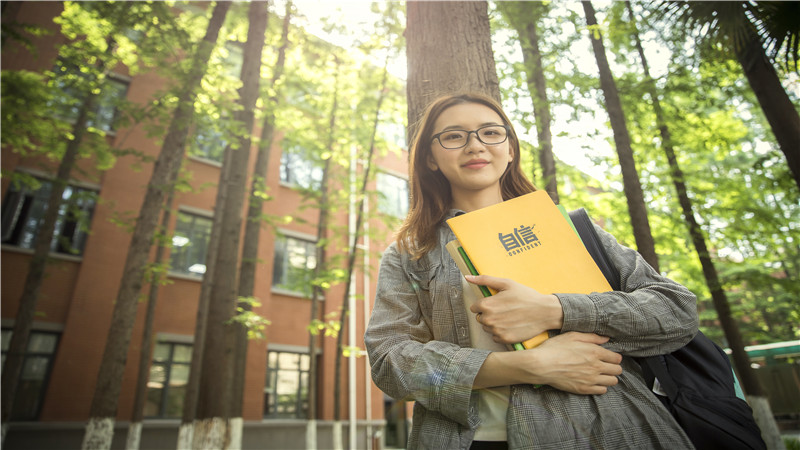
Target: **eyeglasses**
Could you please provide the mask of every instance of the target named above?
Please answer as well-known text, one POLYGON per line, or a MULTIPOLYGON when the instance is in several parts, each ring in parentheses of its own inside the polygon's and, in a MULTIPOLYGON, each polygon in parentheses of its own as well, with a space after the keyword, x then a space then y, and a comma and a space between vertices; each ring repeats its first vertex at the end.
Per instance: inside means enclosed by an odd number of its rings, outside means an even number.
POLYGON ((440 145, 446 149, 460 149, 467 145, 471 133, 475 133, 478 140, 482 143, 488 145, 495 145, 503 143, 507 140, 509 127, 506 125, 488 125, 472 131, 460 130, 449 130, 438 133, 432 136, 432 142, 438 140, 440 145))

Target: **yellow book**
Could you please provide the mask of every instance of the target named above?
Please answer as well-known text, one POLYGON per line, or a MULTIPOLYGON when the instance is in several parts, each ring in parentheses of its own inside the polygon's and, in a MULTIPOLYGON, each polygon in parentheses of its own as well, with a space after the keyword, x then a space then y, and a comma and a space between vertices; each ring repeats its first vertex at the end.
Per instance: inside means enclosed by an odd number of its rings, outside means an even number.
MULTIPOLYGON (((584 246, 572 225, 546 192, 541 190, 452 218, 447 221, 465 252, 462 259, 473 265, 476 273, 511 279, 545 294, 560 293, 581 293, 604 292, 612 290, 606 279, 584 246)), ((533 348, 549 337, 545 332, 521 344, 522 348, 533 348)), ((491 294, 497 293, 484 287, 491 294)), ((520 349, 520 343, 514 347, 520 349)))

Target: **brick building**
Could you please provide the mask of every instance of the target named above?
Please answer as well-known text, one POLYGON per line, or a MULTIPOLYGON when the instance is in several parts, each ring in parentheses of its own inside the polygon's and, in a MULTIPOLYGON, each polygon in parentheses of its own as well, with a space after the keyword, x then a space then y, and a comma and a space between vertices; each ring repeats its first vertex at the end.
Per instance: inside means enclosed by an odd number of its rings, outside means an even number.
MULTIPOLYGON (((109 170, 98 171, 91 160, 81 160, 64 197, 90 218, 84 230, 66 213, 61 216, 37 307, 37 314, 4 447, 8 448, 77 448, 82 438, 131 234, 116 221, 139 210, 153 164, 136 165, 132 156, 124 156, 109 170)), ((297 288, 297 280, 314 267, 317 209, 301 207, 304 199, 298 187, 313 187, 318 171, 283 147, 277 139, 271 152, 267 183, 272 200, 265 204, 264 213, 304 219, 261 230, 255 293, 262 305, 254 310, 272 322, 266 331, 266 340, 251 341, 248 349, 243 416, 245 421, 244 448, 305 448, 309 346, 308 326, 311 301, 308 294, 297 288)), ((176 194, 170 228, 174 234, 166 255, 170 262, 169 283, 159 288, 154 328, 155 340, 147 392, 142 448, 172 448, 175 442, 189 368, 196 314, 220 168, 220 152, 198 141, 203 138, 195 133, 192 153, 184 163, 194 187, 213 186, 176 194)), ((7 348, 39 224, 57 162, 41 157, 23 157, 10 148, 2 148, 2 333, 3 353, 7 348), (25 173, 40 181, 39 190, 11 185, 9 173, 25 173)), ((405 408, 387 401, 371 381, 366 357, 351 356, 343 362, 342 395, 345 445, 355 448, 404 445, 405 408)), ((12 42, 2 52, 2 69, 44 72, 54 67, 58 46, 65 41, 53 19, 63 8, 60 2, 21 2, 3 11, 3 19, 37 25, 53 32, 33 39, 35 54, 12 42)), ((386 230, 383 239, 361 241, 365 270, 354 273, 345 345, 363 348, 363 334, 371 309, 380 251, 387 245, 391 234, 386 230)), ((406 155, 401 142, 395 151, 377 160, 378 172, 372 188, 382 193, 367 206, 387 216, 402 216, 407 208, 406 155)), ((128 422, 131 418, 146 302, 140 303, 119 400, 114 448, 123 448, 128 422)), ((319 446, 330 447, 332 417, 335 339, 320 338, 318 390, 319 446)), ((165 83, 151 71, 131 76, 124 67, 117 67, 100 99, 123 95, 131 102, 148 102, 165 83)), ((126 145, 154 158, 161 146, 140 127, 114 129, 112 109, 101 99, 95 126, 105 129, 112 144, 124 137, 126 145)), ((333 286, 320 304, 324 315, 338 312, 344 299, 343 285, 333 286)), ((333 221, 343 227, 352 227, 353 213, 344 212, 335 214, 333 221)), ((381 220, 371 220, 367 226, 376 229, 387 228, 381 220)))

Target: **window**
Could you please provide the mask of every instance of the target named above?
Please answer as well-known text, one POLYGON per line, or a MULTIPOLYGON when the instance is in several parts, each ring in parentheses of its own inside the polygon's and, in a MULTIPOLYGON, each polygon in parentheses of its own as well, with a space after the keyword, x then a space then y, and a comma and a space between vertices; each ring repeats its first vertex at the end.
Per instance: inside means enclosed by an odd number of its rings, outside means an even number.
POLYGON ((322 178, 322 169, 318 167, 305 155, 305 151, 298 146, 285 145, 281 156, 280 179, 281 182, 307 189, 320 189, 322 178))
POLYGON ((408 183, 405 179, 383 172, 378 172, 377 177, 377 186, 379 194, 378 205, 379 212, 396 217, 405 217, 408 211, 409 198, 408 183))
POLYGON ((222 163, 227 143, 223 132, 219 129, 219 125, 215 126, 210 117, 198 118, 193 141, 189 151, 190 155, 222 163))
POLYGON ((144 417, 159 417, 164 418, 181 417, 183 410, 183 403, 187 387, 191 362, 192 345, 167 342, 158 342, 155 347, 147 387, 147 392, 144 409, 144 417))
MULTIPOLYGON (((13 182, 6 195, 2 208, 2 243, 28 249, 33 249, 37 235, 42 224, 53 185, 51 180, 35 179, 38 187, 13 182)), ((90 190, 68 185, 64 190, 57 220, 51 244, 51 251, 64 254, 81 255, 88 235, 88 227, 95 205, 96 192, 90 190)))
POLYGON ((278 236, 275 247, 273 270, 273 286, 294 292, 301 293, 308 297, 312 295, 310 283, 313 271, 316 266, 316 247, 315 242, 287 236, 278 236))
MULTIPOLYGON (((77 120, 80 108, 91 86, 88 82, 89 75, 75 67, 62 62, 54 69, 56 76, 55 83, 57 90, 62 95, 54 99, 54 106, 58 115, 68 121, 73 122, 77 120)), ((108 75, 95 102, 95 106, 86 126, 92 126, 107 132, 113 130, 119 103, 127 97, 128 82, 108 75)))
MULTIPOLYGON (((53 332, 32 331, 29 337, 21 374, 10 416, 10 420, 17 421, 24 421, 37 420, 39 415, 45 392, 49 379, 50 371, 60 335, 53 332)), ((2 329, 2 362, 4 365, 12 334, 12 329, 2 329)))
POLYGON ((170 271, 189 275, 202 276, 206 271, 206 259, 212 224, 212 219, 182 211, 178 213, 176 226, 172 241, 172 246, 170 266, 170 271))
POLYGON ((264 418, 306 418, 308 413, 308 391, 310 359, 309 354, 273 351, 268 351, 268 363, 264 393, 264 418))

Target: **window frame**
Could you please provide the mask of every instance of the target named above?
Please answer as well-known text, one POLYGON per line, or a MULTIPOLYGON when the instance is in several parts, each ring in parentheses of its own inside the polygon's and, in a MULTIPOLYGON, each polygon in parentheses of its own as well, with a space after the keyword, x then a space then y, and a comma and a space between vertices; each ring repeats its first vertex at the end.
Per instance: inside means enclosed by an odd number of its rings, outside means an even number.
MULTIPOLYGON (((208 231, 203 252, 203 265, 207 267, 208 248, 210 237, 213 227, 213 213, 202 209, 185 206, 180 206, 175 217, 175 223, 172 234, 169 261, 169 267, 168 272, 170 276, 194 280, 202 280, 205 273, 205 268, 202 273, 190 271, 189 268, 199 263, 196 261, 184 270, 176 269, 174 265, 174 259, 178 253, 175 252, 176 247, 175 242, 181 219, 181 215, 185 215, 193 217, 193 224, 198 219, 208 220, 208 231)), ((194 226, 192 229, 192 235, 187 242, 191 245, 195 231, 194 226)))
MULTIPOLYGON (((40 417, 53 369, 55 358, 58 353, 61 342, 62 333, 61 330, 42 329, 32 329, 27 342, 22 364, 22 372, 20 376, 20 383, 22 383, 26 365, 29 359, 36 358, 47 358, 46 367, 43 373, 33 409, 34 413, 21 419, 19 418, 17 410, 22 407, 17 406, 20 401, 20 397, 16 397, 12 406, 12 410, 9 418, 9 422, 16 421, 38 421, 40 417), (53 346, 52 352, 47 353, 43 352, 31 352, 29 348, 31 344, 31 338, 35 335, 50 335, 55 336, 55 342, 53 346)), ((5 362, 5 357, 7 352, 6 343, 10 344, 11 337, 13 333, 13 324, 6 325, 5 320, 2 327, 2 336, 0 338, 3 342, 2 347, 2 366, 5 362)), ((21 386, 17 386, 17 392, 21 390, 21 386)))
MULTIPOLYGON (((119 116, 118 104, 127 99, 132 78, 113 72, 106 73, 102 86, 103 88, 96 98, 95 104, 87 121, 87 127, 94 127, 109 135, 116 135, 115 124, 119 116), (97 120, 102 116, 108 117, 101 122, 97 120), (106 114, 109 108, 113 108, 110 114, 106 114), (117 86, 109 89, 113 85, 117 86)), ((54 88, 62 94, 54 98, 52 105, 55 115, 72 124, 76 122, 85 92, 81 93, 80 87, 59 81, 59 77, 73 73, 84 79, 79 84, 90 82, 76 67, 72 67, 61 59, 52 70, 54 88)))
MULTIPOLYGON (((2 210, 2 245, 4 249, 11 249, 25 253, 32 253, 35 249, 36 238, 41 227, 52 187, 55 181, 51 174, 21 168, 18 172, 34 178, 42 185, 35 191, 22 180, 19 184, 12 182, 3 197, 2 210), (35 213, 40 215, 35 219, 36 223, 31 230, 30 223, 35 213), (32 235, 29 240, 24 239, 25 234, 32 235)), ((60 258, 81 261, 87 243, 91 234, 91 227, 101 187, 69 179, 63 195, 55 230, 50 245, 49 254, 60 258), (72 214, 72 207, 77 207, 81 216, 86 218, 85 222, 81 223, 81 218, 72 214), (62 243, 65 238, 68 242, 68 246, 62 243), (69 192, 67 199, 63 196, 69 192), (69 250, 76 249, 75 253, 69 250)))
POLYGON ((265 377, 263 407, 262 416, 264 420, 296 419, 307 420, 309 411, 308 394, 311 381, 310 374, 310 367, 311 357, 307 349, 293 349, 277 347, 267 350, 266 362, 267 366, 265 377), (282 394, 278 392, 281 373, 292 371, 294 369, 280 369, 281 355, 297 355, 296 386, 296 398, 294 402, 295 414, 277 413, 278 407, 283 404, 278 401, 282 394), (272 367, 270 354, 277 354, 274 360, 278 363, 277 367, 272 367))
MULTIPOLYGON (((290 230, 278 229, 275 237, 275 242, 273 254, 273 262, 271 291, 275 293, 305 298, 312 298, 313 292, 309 291, 306 292, 295 290, 281 282, 277 279, 276 274, 278 268, 277 259, 279 252, 279 246, 281 241, 287 241, 290 239, 303 242, 312 249, 312 254, 306 254, 306 264, 309 258, 314 258, 314 267, 306 269, 312 272, 316 266, 316 250, 317 240, 315 236, 290 230)), ((289 268, 288 253, 284 250, 280 266, 281 274, 285 274, 289 273, 289 268)))
MULTIPOLYGON (((191 368, 191 358, 193 354, 193 343, 191 340, 177 339, 173 339, 166 337, 159 337, 156 341, 150 359, 150 366, 148 372, 147 388, 145 394, 145 403, 143 413, 143 417, 150 419, 173 419, 182 417, 180 411, 175 415, 167 415, 167 409, 169 405, 170 391, 174 387, 171 382, 173 370, 176 366, 185 367, 187 376, 186 382, 183 386, 184 388, 188 387, 188 379, 191 368), (157 366, 163 366, 165 375, 161 390, 157 407, 158 411, 157 415, 147 414, 147 408, 150 403, 150 387, 153 368, 157 366), (189 360, 185 361, 175 361, 175 351, 177 346, 188 347, 189 360), (164 361, 156 361, 156 352, 159 345, 169 345, 168 358, 164 361)), ((185 395, 177 397, 181 399, 181 410, 182 410, 185 395)))
POLYGON ((280 161, 279 178, 280 184, 286 187, 317 191, 321 189, 321 185, 323 180, 323 168, 318 166, 315 162, 307 157, 307 151, 300 145, 283 142, 280 161))

